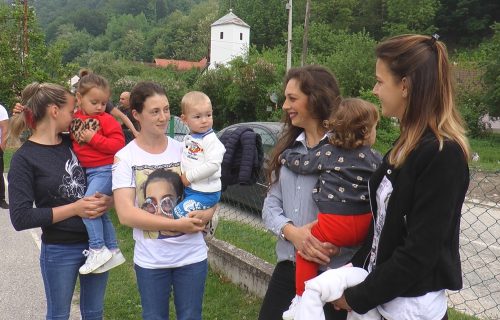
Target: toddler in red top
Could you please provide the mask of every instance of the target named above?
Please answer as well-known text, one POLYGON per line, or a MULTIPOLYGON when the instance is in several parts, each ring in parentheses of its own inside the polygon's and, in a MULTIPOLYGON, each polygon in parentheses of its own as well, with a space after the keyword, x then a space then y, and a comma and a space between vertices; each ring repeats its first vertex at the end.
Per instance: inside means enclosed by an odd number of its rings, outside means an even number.
MULTIPOLYGON (((74 118, 71 124, 70 131, 73 141, 73 149, 86 173, 87 183, 86 196, 98 193, 112 195, 112 166, 116 152, 125 146, 125 139, 119 122, 104 111, 110 95, 109 85, 106 79, 93 73, 83 74, 79 82, 76 94, 78 110, 74 113, 74 118)), ((100 217, 93 219, 83 219, 89 238, 89 250, 85 250, 86 262, 80 267, 79 272, 83 274, 104 272, 123 263, 125 259, 118 247, 114 227, 107 212, 100 217)))

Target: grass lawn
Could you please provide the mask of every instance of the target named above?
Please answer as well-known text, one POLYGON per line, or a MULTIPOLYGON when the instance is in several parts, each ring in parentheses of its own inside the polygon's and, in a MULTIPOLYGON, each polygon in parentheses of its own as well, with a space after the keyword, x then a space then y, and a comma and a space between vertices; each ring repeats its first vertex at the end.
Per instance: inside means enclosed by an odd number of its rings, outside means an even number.
MULTIPOLYGON (((132 229, 119 224, 115 213, 113 212, 111 216, 115 225, 120 248, 125 256, 127 260, 124 264, 110 271, 110 275, 105 300, 105 319, 141 319, 141 307, 140 302, 133 265, 133 250, 134 242, 132 238, 132 229)), ((257 319, 262 300, 245 292, 225 278, 217 274, 210 271, 207 279, 205 293, 203 308, 203 319, 217 320, 228 319, 257 319)), ((172 301, 170 303, 171 319, 175 319, 174 309, 172 301)))

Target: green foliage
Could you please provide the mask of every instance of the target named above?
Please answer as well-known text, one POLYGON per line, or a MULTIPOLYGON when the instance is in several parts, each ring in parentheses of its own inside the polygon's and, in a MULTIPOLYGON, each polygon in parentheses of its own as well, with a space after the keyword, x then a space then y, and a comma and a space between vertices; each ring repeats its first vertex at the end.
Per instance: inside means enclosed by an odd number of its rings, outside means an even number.
POLYGON ((493 33, 490 27, 500 17, 500 2, 488 0, 440 0, 440 6, 435 19, 435 23, 439 29, 439 33, 447 42, 467 47, 478 45, 483 39, 490 37, 493 33))
POLYGON ((486 92, 484 98, 485 103, 488 105, 488 110, 491 116, 500 116, 500 22, 493 24, 492 28, 495 33, 491 40, 483 43, 481 47, 485 54, 484 60, 480 63, 484 70, 483 81, 485 85, 486 92))
POLYGON ((159 25, 152 34, 153 57, 198 61, 208 56, 210 41, 210 26, 217 18, 217 8, 214 2, 207 2, 194 6, 186 16, 182 12, 178 11, 171 14, 164 24, 159 25))
MULTIPOLYGON (((335 31, 327 25, 322 23, 315 23, 311 25, 309 32, 309 51, 307 64, 322 64, 330 68, 339 81, 342 90, 342 94, 346 96, 357 96, 362 88, 372 88, 374 81, 374 50, 376 43, 366 32, 361 32, 352 34, 345 31, 335 31)), ((294 61, 299 61, 300 49, 295 49, 294 61)), ((299 39, 302 37, 302 27, 298 27, 296 30, 299 39)), ((301 48, 300 44, 296 43, 295 48, 301 48)))
POLYGON ((487 107, 482 101, 482 96, 470 92, 464 91, 459 95, 457 103, 460 112, 465 122, 469 136, 476 137, 482 136, 489 127, 487 123, 481 121, 482 117, 488 112, 487 107))
POLYGON ((28 10, 27 19, 27 36, 26 43, 28 51, 24 52, 25 43, 23 40, 23 6, 18 4, 8 5, 1 3, 0 8, 0 68, 2 75, 0 78, 0 102, 9 108, 20 94, 23 88, 28 84, 35 81, 41 82, 48 81, 63 84, 67 71, 61 63, 62 51, 63 47, 57 45, 51 46, 47 46, 44 41, 44 35, 36 22, 36 16, 33 10, 28 10))
POLYGON ((389 0, 384 1, 387 15, 383 25, 383 31, 388 36, 392 36, 400 34, 412 33, 431 34, 436 31, 436 27, 434 25, 434 18, 439 7, 439 0, 423 0, 419 1, 407 0, 389 0))
POLYGON ((216 128, 221 128, 227 125, 239 122, 256 121, 267 121, 269 115, 266 107, 272 104, 269 99, 269 94, 276 91, 281 82, 281 78, 277 73, 274 65, 260 58, 246 62, 239 58, 237 58, 231 62, 229 66, 221 66, 214 70, 209 70, 200 78, 196 84, 197 89, 203 91, 211 98, 215 113, 215 118, 214 123, 216 128))
POLYGON ((284 1, 278 0, 219 0, 219 16, 221 17, 228 13, 229 9, 232 7, 234 13, 244 21, 251 27, 251 44, 256 46, 260 50, 269 47, 273 47, 286 42, 287 22, 288 13, 285 9, 285 5, 284 1))

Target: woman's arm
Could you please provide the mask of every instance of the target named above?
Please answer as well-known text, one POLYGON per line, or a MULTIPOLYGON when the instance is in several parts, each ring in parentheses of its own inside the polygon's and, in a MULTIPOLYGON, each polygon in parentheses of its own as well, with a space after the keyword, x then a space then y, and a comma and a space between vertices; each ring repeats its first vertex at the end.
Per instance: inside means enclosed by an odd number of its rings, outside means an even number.
POLYGON ((292 220, 284 214, 283 205, 283 196, 280 181, 272 184, 265 199, 262 214, 263 221, 269 230, 279 237, 282 235, 297 249, 304 258, 321 264, 326 264, 330 262, 330 257, 335 255, 339 249, 328 243, 322 243, 311 234, 310 229, 315 222, 299 227, 294 225, 292 220))
POLYGON ((286 224, 282 232, 286 239, 293 243, 294 247, 297 249, 297 253, 301 255, 304 259, 323 265, 329 264, 330 258, 336 255, 340 252, 339 248, 332 244, 327 242, 321 242, 311 234, 311 227, 318 221, 314 221, 301 227, 297 227, 291 224, 286 224))
POLYGON ((136 137, 137 137, 139 133, 135 128, 133 124, 127 116, 117 108, 115 106, 110 112, 110 114, 116 118, 119 118, 126 127, 131 131, 135 138, 136 137))
POLYGON ((108 209, 110 202, 110 197, 98 195, 84 198, 69 204, 51 208, 37 208, 32 206, 35 200, 35 189, 34 191, 35 175, 33 170, 22 156, 15 155, 12 160, 10 171, 8 176, 9 186, 10 211, 11 221, 14 227, 18 231, 33 228, 47 226, 77 215, 81 217, 90 218, 96 217, 101 215, 108 209))
POLYGON ((217 206, 216 204, 215 206, 204 210, 198 210, 189 212, 187 216, 191 218, 197 218, 201 220, 203 224, 207 224, 213 217, 215 213, 217 206))
POLYGON ((168 219, 158 215, 151 214, 139 208, 135 207, 135 188, 121 188, 113 190, 116 210, 120 223, 127 226, 144 230, 149 230, 172 231, 187 233, 194 233, 204 230, 205 224, 202 219, 196 218, 168 219))
POLYGON ((112 199, 111 197, 106 195, 100 194, 96 195, 83 198, 70 204, 65 205, 52 208, 52 222, 55 223, 64 220, 73 216, 77 215, 83 218, 87 218, 92 219, 100 216, 103 214, 111 207, 112 199))

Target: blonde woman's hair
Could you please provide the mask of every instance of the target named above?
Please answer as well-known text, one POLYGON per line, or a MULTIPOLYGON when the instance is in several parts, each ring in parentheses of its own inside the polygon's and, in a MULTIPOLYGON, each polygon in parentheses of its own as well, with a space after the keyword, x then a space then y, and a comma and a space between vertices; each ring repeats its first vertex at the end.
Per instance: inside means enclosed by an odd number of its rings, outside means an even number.
POLYGON ((26 87, 21 94, 21 103, 25 108, 22 113, 13 116, 10 122, 10 129, 12 136, 17 137, 24 129, 35 129, 38 122, 45 117, 47 108, 51 105, 56 105, 60 108, 67 103, 68 97, 71 94, 69 90, 57 84, 49 83, 40 83, 34 82, 26 87))
POLYGON ((344 149, 353 149, 363 145, 372 133, 373 127, 378 123, 379 119, 378 108, 373 104, 360 98, 344 98, 341 102, 336 112, 333 112, 329 120, 325 121, 325 127, 331 132, 329 140, 331 144, 344 149))
POLYGON ((464 123, 455 105, 454 90, 446 46, 434 36, 412 35, 400 35, 384 41, 377 46, 376 51, 377 58, 385 62, 397 81, 406 79, 408 94, 408 103, 400 123, 401 133, 400 137, 390 152, 388 159, 391 164, 400 167, 409 155, 417 146, 426 129, 430 128, 439 142, 439 150, 443 149, 444 140, 452 140, 460 145, 466 159, 470 159, 470 149, 465 133, 464 123))

